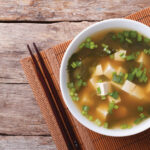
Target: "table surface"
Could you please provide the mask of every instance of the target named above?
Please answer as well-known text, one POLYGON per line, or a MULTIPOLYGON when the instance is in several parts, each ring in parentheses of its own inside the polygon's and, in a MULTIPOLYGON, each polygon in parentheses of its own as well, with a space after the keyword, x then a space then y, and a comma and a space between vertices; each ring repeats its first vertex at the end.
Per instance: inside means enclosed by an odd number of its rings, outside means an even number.
POLYGON ((26 47, 26 43, 31 44, 35 41, 40 49, 46 49, 57 44, 73 38, 76 35, 84 28, 98 21, 110 18, 123 17, 147 7, 150 6, 150 0, 85 0, 80 1, 78 0, 12 0, 7 1, 0 0, 0 150, 55 150, 56 147, 50 135, 47 127, 32 93, 31 89, 28 84, 23 71, 19 62, 20 59, 29 55, 26 47))

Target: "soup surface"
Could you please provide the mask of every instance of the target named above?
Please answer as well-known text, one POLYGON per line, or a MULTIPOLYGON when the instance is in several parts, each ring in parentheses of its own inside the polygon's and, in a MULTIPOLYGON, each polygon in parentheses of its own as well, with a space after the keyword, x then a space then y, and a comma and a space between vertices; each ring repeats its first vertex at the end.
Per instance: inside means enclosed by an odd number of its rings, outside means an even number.
POLYGON ((121 128, 123 129, 130 128, 135 125, 140 123, 148 117, 150 116, 150 60, 150 40, 139 33, 135 31, 130 31, 123 29, 111 29, 95 34, 88 38, 79 45, 79 47, 69 60, 68 65, 68 73, 69 77, 68 86, 72 99, 85 117, 99 126, 102 126, 106 128, 121 128))

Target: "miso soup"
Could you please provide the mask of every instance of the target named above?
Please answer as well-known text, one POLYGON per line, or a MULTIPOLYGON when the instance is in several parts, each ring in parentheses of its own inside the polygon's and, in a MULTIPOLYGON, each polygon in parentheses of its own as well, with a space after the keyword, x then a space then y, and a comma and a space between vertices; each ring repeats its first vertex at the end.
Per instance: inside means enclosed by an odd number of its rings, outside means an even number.
POLYGON ((150 39, 142 35, 136 31, 131 31, 124 29, 113 29, 101 32, 100 32, 86 38, 85 41, 81 41, 81 43, 76 51, 69 60, 68 65, 68 86, 70 93, 71 98, 80 110, 82 115, 97 125, 102 126, 106 128, 118 128, 125 129, 130 128, 140 123, 150 116, 150 49, 150 39))

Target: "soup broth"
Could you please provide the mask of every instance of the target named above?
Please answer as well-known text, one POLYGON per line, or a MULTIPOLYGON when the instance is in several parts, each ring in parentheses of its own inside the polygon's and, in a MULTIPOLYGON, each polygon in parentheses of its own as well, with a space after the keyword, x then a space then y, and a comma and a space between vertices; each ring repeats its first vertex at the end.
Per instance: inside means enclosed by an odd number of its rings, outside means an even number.
POLYGON ((82 114, 88 119, 99 126, 103 126, 106 128, 120 128, 124 129, 129 128, 140 123, 148 117, 150 116, 150 60, 150 40, 139 33, 135 31, 130 31, 123 29, 112 29, 97 33, 86 39, 81 43, 76 51, 71 57, 68 62, 68 74, 69 78, 68 85, 72 99, 80 110, 82 114))

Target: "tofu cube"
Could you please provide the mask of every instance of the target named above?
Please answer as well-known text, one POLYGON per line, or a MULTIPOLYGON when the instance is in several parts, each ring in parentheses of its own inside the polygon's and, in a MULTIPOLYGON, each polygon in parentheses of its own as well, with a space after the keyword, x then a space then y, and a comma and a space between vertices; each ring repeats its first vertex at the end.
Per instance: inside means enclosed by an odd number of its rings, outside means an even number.
POLYGON ((120 50, 115 53, 114 54, 114 60, 119 61, 125 61, 125 59, 121 57, 123 56, 120 55, 124 55, 125 57, 126 53, 126 50, 120 50))
POLYGON ((101 65, 97 65, 96 68, 95 73, 94 71, 93 76, 98 76, 103 75, 102 65, 101 67, 101 65))
POLYGON ((110 102, 114 102, 116 104, 120 102, 121 102, 121 100, 120 96, 116 99, 112 98, 114 97, 108 96, 109 103, 110 102))
POLYGON ((143 52, 141 52, 141 53, 137 59, 136 61, 140 63, 146 64, 150 64, 149 63, 150 56, 147 55, 143 52))
POLYGON ((115 73, 115 69, 108 63, 105 68, 104 71, 104 75, 110 79, 112 79, 112 75, 114 71, 115 73))
POLYGON ((110 82, 104 82, 102 83, 97 83, 96 87, 98 88, 99 87, 101 91, 101 94, 100 95, 104 96, 108 94, 111 90, 111 86, 110 82))
POLYGON ((105 121, 108 114, 108 104, 104 103, 100 104, 96 109, 96 112, 98 116, 101 116, 99 117, 103 120, 101 121, 105 121))
POLYGON ((97 81, 98 81, 97 77, 91 77, 89 80, 90 85, 96 90, 97 88, 97 81))
POLYGON ((147 100, 147 97, 144 93, 143 89, 135 84, 127 80, 126 80, 122 88, 122 90, 137 98, 139 99, 143 99, 142 100, 145 101, 147 100), (144 100, 143 98, 144 98, 146 99, 144 100))
POLYGON ((122 90, 130 94, 132 94, 132 93, 136 86, 137 85, 128 80, 126 80, 122 87, 122 90))

